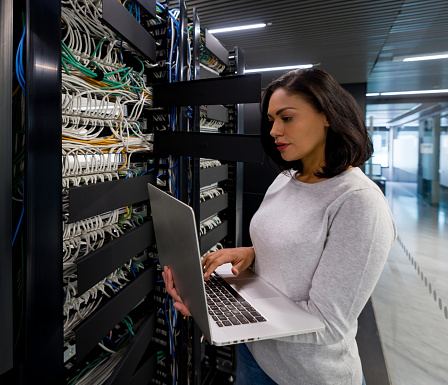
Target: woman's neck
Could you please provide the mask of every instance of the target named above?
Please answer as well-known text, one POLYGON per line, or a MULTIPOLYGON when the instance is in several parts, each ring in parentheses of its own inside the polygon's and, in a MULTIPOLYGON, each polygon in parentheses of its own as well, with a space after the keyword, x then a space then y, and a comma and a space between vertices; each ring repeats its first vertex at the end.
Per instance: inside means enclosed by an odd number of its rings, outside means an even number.
POLYGON ((296 175, 296 179, 301 182, 306 183, 312 184, 321 182, 328 179, 329 178, 322 178, 317 176, 313 173, 306 173, 306 174, 302 172, 303 173, 297 173, 296 175))
MULTIPOLYGON (((304 169, 301 173, 297 173, 295 177, 300 182, 312 184, 321 182, 326 180, 330 178, 324 178, 316 176, 315 173, 324 171, 320 167, 319 169, 313 172, 308 171, 304 169)), ((349 166, 346 170, 353 168, 353 166, 349 166)))
POLYGON ((314 174, 323 172, 323 167, 325 166, 325 162, 322 160, 316 161, 311 164, 303 159, 302 160, 302 169, 301 173, 297 173, 296 178, 298 180, 305 183, 318 183, 329 178, 320 178, 314 174))

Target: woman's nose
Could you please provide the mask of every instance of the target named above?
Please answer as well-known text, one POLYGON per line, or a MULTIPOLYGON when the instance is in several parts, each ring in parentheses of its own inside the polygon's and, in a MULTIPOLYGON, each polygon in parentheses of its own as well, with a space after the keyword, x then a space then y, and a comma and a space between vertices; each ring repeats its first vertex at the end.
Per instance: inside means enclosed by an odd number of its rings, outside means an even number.
POLYGON ((270 132, 270 137, 271 135, 274 139, 275 138, 282 135, 280 131, 281 131, 279 125, 275 122, 273 122, 272 125, 270 132))

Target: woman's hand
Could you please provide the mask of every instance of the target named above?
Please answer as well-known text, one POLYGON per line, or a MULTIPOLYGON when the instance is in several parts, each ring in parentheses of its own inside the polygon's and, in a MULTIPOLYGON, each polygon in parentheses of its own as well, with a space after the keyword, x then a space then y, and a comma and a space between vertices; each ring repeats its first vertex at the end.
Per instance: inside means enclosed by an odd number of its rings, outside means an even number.
POLYGON ((191 314, 185 305, 182 301, 177 291, 174 286, 173 276, 172 275, 172 271, 166 266, 164 266, 164 271, 162 272, 162 276, 165 283, 166 289, 166 290, 176 302, 174 302, 173 306, 178 310, 185 316, 191 316, 191 314))
POLYGON ((226 263, 230 263, 233 265, 232 269, 232 273, 236 275, 248 268, 253 262, 255 258, 255 253, 253 247, 242 247, 236 248, 223 249, 207 254, 202 260, 202 264, 204 271, 204 280, 207 281, 212 273, 217 267, 226 263))

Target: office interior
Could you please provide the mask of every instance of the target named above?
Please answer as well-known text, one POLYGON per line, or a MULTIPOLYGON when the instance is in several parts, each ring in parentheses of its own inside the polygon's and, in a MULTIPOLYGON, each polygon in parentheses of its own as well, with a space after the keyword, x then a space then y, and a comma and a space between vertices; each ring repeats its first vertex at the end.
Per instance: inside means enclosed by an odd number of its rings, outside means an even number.
POLYGON ((232 384, 235 380, 235 346, 217 347, 210 345, 192 320, 177 315, 163 287, 147 197, 146 183, 153 183, 194 207, 202 254, 218 248, 250 245, 247 227, 277 171, 265 158, 256 136, 259 132, 259 101, 262 88, 287 70, 265 70, 277 66, 311 65, 329 72, 353 95, 363 109, 374 146, 374 156, 364 165, 364 172, 382 188, 397 223, 398 234, 376 288, 359 319, 358 343, 367 385, 446 384, 448 376, 448 258, 448 42, 448 4, 445 0, 255 1, 179 1, 61 0, 22 1, 4 0, 0 3, 0 85, 0 108, 3 124, 0 130, 0 212, 3 218, 0 239, 0 347, 0 384, 232 384), (265 23, 263 28, 231 32, 212 32, 216 28, 265 23), (434 59, 413 60, 431 54, 434 59))

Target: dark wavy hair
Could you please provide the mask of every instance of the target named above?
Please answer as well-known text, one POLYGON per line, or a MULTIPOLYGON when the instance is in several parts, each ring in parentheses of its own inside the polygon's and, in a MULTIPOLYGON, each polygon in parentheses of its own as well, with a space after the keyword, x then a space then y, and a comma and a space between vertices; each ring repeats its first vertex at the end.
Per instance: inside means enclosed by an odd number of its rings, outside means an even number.
POLYGON ((315 175, 322 178, 329 178, 339 174, 344 171, 350 166, 360 166, 370 158, 373 152, 373 145, 365 124, 363 114, 359 106, 352 96, 340 86, 334 78, 324 71, 315 68, 309 69, 294 70, 287 73, 270 83, 263 91, 261 106, 261 136, 262 144, 266 153, 277 165, 281 171, 293 169, 301 172, 303 168, 301 160, 285 161, 276 147, 273 138, 269 135, 272 125, 267 116, 270 98, 277 89, 284 89, 289 95, 297 95, 303 98, 319 112, 323 112, 329 124, 325 148, 325 165, 320 173, 316 171, 315 175))

